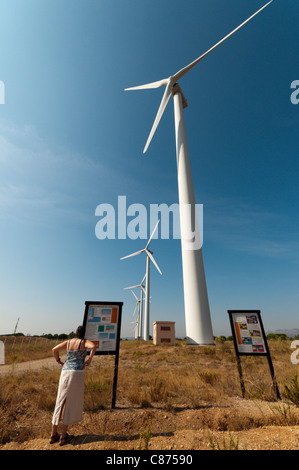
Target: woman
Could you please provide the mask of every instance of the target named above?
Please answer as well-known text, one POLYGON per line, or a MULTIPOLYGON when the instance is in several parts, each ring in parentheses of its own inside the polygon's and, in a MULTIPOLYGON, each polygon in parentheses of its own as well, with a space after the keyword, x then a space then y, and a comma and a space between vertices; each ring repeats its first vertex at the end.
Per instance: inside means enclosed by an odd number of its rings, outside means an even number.
POLYGON ((67 434, 67 429, 69 425, 77 423, 83 419, 84 389, 84 370, 85 366, 89 366, 96 351, 96 347, 93 342, 84 339, 85 331, 83 327, 79 326, 76 332, 76 337, 68 341, 56 345, 52 350, 54 356, 57 362, 62 366, 55 408, 52 420, 52 431, 50 443, 54 443, 59 441, 59 445, 64 445, 74 437, 67 434), (64 364, 60 359, 59 352, 66 348, 67 350, 67 356, 64 364), (58 425, 63 412, 63 422, 61 435, 58 434, 58 425), (90 353, 89 359, 85 361, 88 349, 90 353))

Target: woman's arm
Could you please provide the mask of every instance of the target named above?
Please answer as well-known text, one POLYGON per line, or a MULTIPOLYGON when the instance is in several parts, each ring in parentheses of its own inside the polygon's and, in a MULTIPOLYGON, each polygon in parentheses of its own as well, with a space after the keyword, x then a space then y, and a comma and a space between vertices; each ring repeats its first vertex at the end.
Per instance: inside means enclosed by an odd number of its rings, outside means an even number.
POLYGON ((67 341, 64 342, 57 345, 53 348, 52 347, 52 352, 56 360, 59 364, 63 365, 62 361, 60 361, 59 352, 61 350, 67 347, 67 341))
POLYGON ((86 340, 85 343, 85 348, 90 350, 90 354, 89 358, 85 363, 86 366, 89 366, 96 351, 96 345, 92 342, 88 340, 86 340))

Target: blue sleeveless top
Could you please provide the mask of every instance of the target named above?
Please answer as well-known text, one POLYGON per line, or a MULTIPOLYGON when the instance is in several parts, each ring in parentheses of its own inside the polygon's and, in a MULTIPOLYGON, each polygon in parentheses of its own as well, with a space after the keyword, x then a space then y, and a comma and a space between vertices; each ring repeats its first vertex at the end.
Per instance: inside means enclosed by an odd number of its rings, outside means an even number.
MULTIPOLYGON (((84 368, 85 358, 87 354, 87 350, 83 351, 81 347, 83 340, 81 340, 79 347, 77 350, 69 350, 67 347, 67 355, 66 360, 62 368, 62 370, 84 370, 84 368)), ((69 343, 68 346, 69 348, 69 343)))

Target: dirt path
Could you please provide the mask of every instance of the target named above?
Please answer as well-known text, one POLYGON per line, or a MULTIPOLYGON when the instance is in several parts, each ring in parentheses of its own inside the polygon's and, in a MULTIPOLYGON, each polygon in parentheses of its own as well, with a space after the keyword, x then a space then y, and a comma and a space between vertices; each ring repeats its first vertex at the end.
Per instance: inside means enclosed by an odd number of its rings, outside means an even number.
POLYGON ((17 364, 0 365, 0 375, 3 375, 13 373, 11 372, 17 373, 21 373, 30 370, 37 370, 43 368, 54 368, 58 366, 53 358, 54 357, 48 357, 50 358, 41 359, 25 362, 15 363, 17 364))

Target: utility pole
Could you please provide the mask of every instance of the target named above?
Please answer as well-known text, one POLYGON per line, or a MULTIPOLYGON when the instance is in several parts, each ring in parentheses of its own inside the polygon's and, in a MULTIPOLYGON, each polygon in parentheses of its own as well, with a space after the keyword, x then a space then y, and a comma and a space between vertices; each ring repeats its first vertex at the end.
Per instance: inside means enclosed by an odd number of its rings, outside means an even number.
POLYGON ((15 326, 14 333, 13 332, 14 336, 16 334, 17 328, 20 318, 18 318, 15 326))

